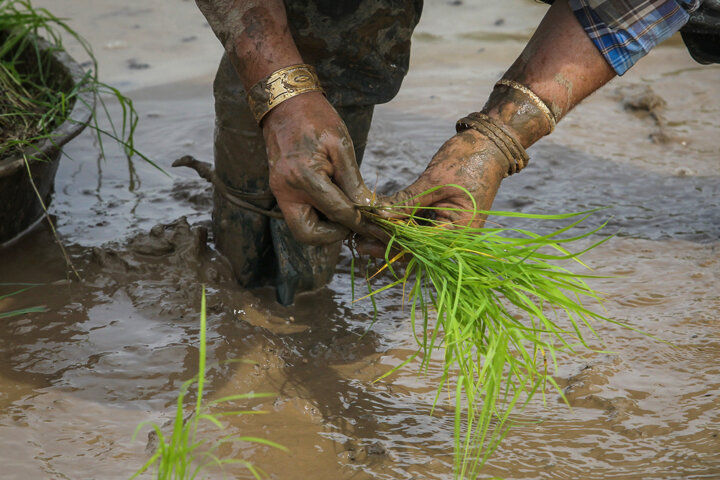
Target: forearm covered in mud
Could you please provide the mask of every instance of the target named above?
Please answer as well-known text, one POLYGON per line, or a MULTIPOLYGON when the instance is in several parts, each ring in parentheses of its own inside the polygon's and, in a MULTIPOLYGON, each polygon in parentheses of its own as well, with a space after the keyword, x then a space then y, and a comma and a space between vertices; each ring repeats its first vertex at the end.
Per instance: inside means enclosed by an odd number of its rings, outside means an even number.
POLYGON ((289 30, 285 8, 282 0, 196 0, 196 3, 228 53, 246 90, 258 81, 285 66, 303 63, 300 55, 289 30))
MULTIPOLYGON (((554 2, 523 51, 503 77, 526 86, 544 101, 558 121, 578 103, 616 76, 615 72, 587 35, 571 10, 566 0, 554 2)), ((523 146, 527 148, 548 133, 550 128, 547 118, 535 107, 524 93, 507 86, 498 86, 490 96, 483 110, 487 114, 499 120, 512 129, 523 146)))

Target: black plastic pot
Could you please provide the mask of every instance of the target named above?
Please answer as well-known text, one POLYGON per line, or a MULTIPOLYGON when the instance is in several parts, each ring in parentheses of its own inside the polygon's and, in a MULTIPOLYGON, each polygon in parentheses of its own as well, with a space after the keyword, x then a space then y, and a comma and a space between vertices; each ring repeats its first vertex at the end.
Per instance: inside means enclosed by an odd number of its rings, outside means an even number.
MULTIPOLYGON (((0 247, 13 242, 36 225, 42 218, 44 213, 41 202, 31 184, 23 155, 19 154, 0 160, 0 247)), ((85 128, 92 114, 91 108, 94 104, 94 95, 88 91, 79 94, 67 119, 53 131, 52 138, 41 141, 23 151, 29 160, 32 179, 45 205, 49 205, 54 191, 54 180, 61 156, 63 146, 75 137, 85 128)), ((85 71, 64 51, 52 51, 51 56, 52 71, 63 79, 62 83, 71 87, 82 81, 85 71)))

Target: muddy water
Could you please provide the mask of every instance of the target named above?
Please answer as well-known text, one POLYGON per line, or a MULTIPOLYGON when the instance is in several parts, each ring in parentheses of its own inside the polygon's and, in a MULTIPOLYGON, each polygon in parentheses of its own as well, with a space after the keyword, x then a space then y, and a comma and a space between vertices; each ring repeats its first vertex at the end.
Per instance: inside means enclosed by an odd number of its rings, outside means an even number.
MULTIPOLYGON (((233 284, 228 268, 208 237, 210 195, 205 185, 185 171, 171 171, 169 177, 143 165, 136 165, 143 184, 130 192, 125 160, 111 148, 107 162, 97 162, 98 148, 89 134, 71 143, 59 172, 53 209, 59 233, 84 281, 70 281, 61 254, 44 228, 0 252, 0 282, 30 282, 42 285, 0 302, 0 311, 45 304, 48 312, 6 319, 0 323, 0 454, 3 478, 128 478, 147 458, 145 432, 133 443, 130 435, 141 420, 168 421, 179 385, 196 372, 200 283, 208 285, 210 362, 244 357, 257 364, 224 364, 211 370, 209 397, 242 392, 277 392, 277 398, 251 401, 242 406, 271 413, 231 420, 229 430, 279 441, 292 450, 287 454, 242 443, 222 453, 250 459, 279 479, 451 479, 452 410, 446 401, 430 416, 438 370, 419 377, 414 364, 387 380, 370 383, 413 352, 409 323, 397 292, 381 299, 379 319, 367 335, 373 316, 368 303, 351 304, 348 254, 329 288, 300 298, 294 307, 276 306, 270 290, 244 291, 233 284)), ((584 258, 599 274, 613 276, 592 283, 607 294, 608 315, 631 323, 669 343, 656 342, 619 328, 602 327, 608 353, 561 359, 557 379, 567 394, 571 410, 554 395, 530 405, 522 417, 527 423, 512 430, 484 473, 514 479, 641 478, 720 478, 720 372, 719 281, 720 273, 720 173, 718 67, 697 68, 674 40, 570 114, 552 137, 531 148, 532 162, 523 174, 505 181, 495 207, 532 212, 572 211, 598 206, 612 207, 590 220, 586 229, 610 219, 605 231, 618 235, 584 258), (666 103, 656 115, 627 108, 644 104, 637 96, 656 95, 666 103)), ((363 174, 381 190, 392 190, 412 181, 452 129, 454 119, 479 105, 505 66, 517 55, 543 8, 528 2, 466 2, 459 6, 429 1, 415 39, 412 70, 398 99, 377 109, 363 174)), ((191 2, 174 2, 170 13, 165 2, 127 2, 119 9, 69 0, 50 4, 61 15, 80 18, 107 69, 107 79, 125 85, 142 115, 137 145, 165 168, 182 154, 211 159, 212 117, 210 84, 215 44, 191 2), (176 59, 184 51, 188 66, 176 59)), ((228 469, 233 478, 250 478, 246 471, 228 469)))

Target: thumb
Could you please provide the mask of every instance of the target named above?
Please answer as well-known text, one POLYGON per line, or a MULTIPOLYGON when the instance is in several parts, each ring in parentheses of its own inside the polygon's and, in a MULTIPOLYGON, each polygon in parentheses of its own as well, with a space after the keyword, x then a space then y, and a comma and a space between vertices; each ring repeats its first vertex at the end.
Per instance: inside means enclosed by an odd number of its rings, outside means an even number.
POLYGON ((356 159, 352 142, 348 134, 340 138, 339 144, 336 150, 337 160, 335 173, 333 179, 343 192, 354 204, 364 206, 370 206, 372 202, 373 194, 368 188, 362 178, 356 159))
POLYGON ((376 204, 376 209, 379 214, 386 218, 401 218, 410 214, 414 208, 432 206, 441 198, 439 194, 439 189, 428 182, 425 178, 421 176, 411 185, 389 196, 384 196, 378 197, 376 204))

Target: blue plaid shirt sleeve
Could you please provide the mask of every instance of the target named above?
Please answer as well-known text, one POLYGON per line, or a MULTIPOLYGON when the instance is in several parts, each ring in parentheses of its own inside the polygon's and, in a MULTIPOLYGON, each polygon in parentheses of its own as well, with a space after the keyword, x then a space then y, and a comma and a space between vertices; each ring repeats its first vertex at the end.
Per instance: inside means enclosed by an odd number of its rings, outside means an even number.
POLYGON ((569 4, 588 36, 618 75, 623 75, 626 71, 655 46, 671 36, 687 23, 690 14, 700 6, 703 0, 570 0, 569 4))

